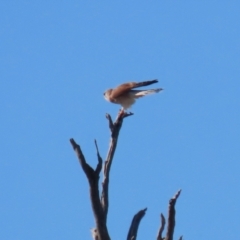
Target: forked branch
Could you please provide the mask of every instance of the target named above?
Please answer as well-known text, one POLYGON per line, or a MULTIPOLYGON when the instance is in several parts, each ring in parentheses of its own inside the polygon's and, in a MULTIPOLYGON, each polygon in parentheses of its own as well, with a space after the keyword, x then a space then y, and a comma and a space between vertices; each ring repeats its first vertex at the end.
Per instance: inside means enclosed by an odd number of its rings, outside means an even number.
POLYGON ((108 233, 107 226, 107 217, 109 201, 108 198, 109 174, 114 154, 117 144, 119 134, 124 118, 132 115, 132 113, 128 113, 120 111, 114 124, 109 114, 106 116, 109 122, 109 127, 111 131, 111 135, 109 151, 108 150, 107 158, 104 164, 103 180, 102 187, 101 199, 100 200, 99 187, 99 182, 100 174, 102 167, 102 158, 101 158, 96 140, 95 141, 95 147, 96 147, 98 163, 95 170, 87 163, 80 147, 72 137, 70 140, 70 142, 78 158, 80 164, 88 180, 90 188, 90 195, 91 203, 94 215, 96 226, 92 232, 93 237, 99 240, 110 240, 110 237, 108 233))
MULTIPOLYGON (((100 174, 103 165, 103 161, 100 155, 96 139, 95 144, 97 155, 98 163, 95 169, 93 168, 87 163, 80 147, 72 137, 70 140, 70 142, 76 154, 80 164, 88 180, 90 188, 90 198, 95 220, 96 227, 92 229, 92 235, 95 240, 110 240, 107 227, 107 218, 109 203, 109 197, 108 193, 109 189, 109 181, 110 171, 114 155, 117 145, 119 133, 121 129, 123 123, 123 119, 134 114, 130 113, 127 113, 121 110, 116 119, 114 123, 111 117, 108 113, 106 117, 108 120, 111 133, 110 143, 109 148, 106 159, 104 163, 102 189, 101 198, 99 192, 99 182, 100 174)), ((162 237, 166 221, 163 215, 161 213, 161 225, 157 236, 157 240, 173 240, 173 236, 175 225, 175 205, 178 198, 182 190, 179 190, 174 197, 170 199, 169 203, 168 212, 168 221, 166 237, 162 237)), ((136 240, 139 225, 146 212, 147 208, 141 210, 133 217, 131 225, 128 233, 127 240, 136 240)), ((183 240, 181 236, 179 240, 183 240)))
POLYGON ((77 156, 82 168, 85 173, 89 183, 90 187, 90 197, 96 225, 98 237, 99 240, 110 240, 106 224, 106 220, 101 204, 99 196, 99 187, 98 189, 99 176, 102 166, 102 161, 97 148, 98 160, 98 164, 95 171, 88 163, 87 163, 80 147, 74 140, 73 137, 70 141, 70 142, 77 156))

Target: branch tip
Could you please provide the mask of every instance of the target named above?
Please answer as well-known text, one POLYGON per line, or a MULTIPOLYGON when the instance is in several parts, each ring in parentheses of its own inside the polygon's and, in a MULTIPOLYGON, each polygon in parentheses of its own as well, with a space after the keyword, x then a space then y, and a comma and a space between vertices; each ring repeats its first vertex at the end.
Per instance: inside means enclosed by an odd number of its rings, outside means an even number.
POLYGON ((96 139, 94 139, 95 146, 97 151, 98 154, 99 152, 98 147, 96 139))
POLYGON ((114 125, 111 117, 110 114, 106 113, 106 118, 108 119, 109 123, 109 127, 111 131, 112 132, 114 128, 114 125))
POLYGON ((97 175, 99 175, 101 171, 102 167, 102 163, 103 161, 100 155, 96 139, 94 141, 97 152, 98 163, 96 168, 95 171, 97 175))
POLYGON ((180 195, 180 194, 182 190, 180 190, 182 189, 178 190, 178 192, 171 198, 169 203, 172 204, 170 203, 175 204, 176 201, 180 195))
POLYGON ((131 112, 126 112, 122 109, 120 109, 117 116, 117 119, 123 119, 130 116, 135 115, 131 112))
POLYGON ((175 215, 176 211, 175 210, 175 205, 178 198, 181 192, 181 188, 169 201, 168 214, 168 223, 167 230, 166 239, 171 240, 173 240, 173 237, 175 225, 175 215))
POLYGON ((163 239, 162 234, 164 230, 166 221, 164 216, 161 212, 160 216, 161 218, 161 225, 158 232, 157 239, 158 240, 162 240, 163 239))
POLYGON ((69 138, 71 139, 69 140, 71 144, 74 149, 76 148, 78 144, 76 144, 75 140, 73 138, 69 138))
POLYGON ((127 240, 129 240, 136 239, 137 235, 138 228, 141 220, 144 216, 146 212, 147 208, 140 210, 139 212, 135 214, 132 220, 132 222, 128 233, 127 240))

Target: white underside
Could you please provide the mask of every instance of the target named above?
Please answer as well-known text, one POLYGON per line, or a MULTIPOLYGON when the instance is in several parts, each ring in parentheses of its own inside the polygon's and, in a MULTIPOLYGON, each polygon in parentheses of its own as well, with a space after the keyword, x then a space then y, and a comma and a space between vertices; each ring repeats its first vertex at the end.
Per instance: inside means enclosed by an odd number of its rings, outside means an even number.
POLYGON ((124 109, 125 110, 130 109, 131 107, 135 102, 135 98, 133 97, 123 97, 122 99, 122 97, 117 100, 119 100, 118 102, 124 109))
POLYGON ((117 101, 118 99, 117 103, 121 105, 124 109, 125 110, 130 109, 133 104, 134 104, 136 100, 134 100, 144 96, 156 93, 160 91, 162 89, 151 89, 149 90, 131 90, 128 94, 118 98, 117 101))

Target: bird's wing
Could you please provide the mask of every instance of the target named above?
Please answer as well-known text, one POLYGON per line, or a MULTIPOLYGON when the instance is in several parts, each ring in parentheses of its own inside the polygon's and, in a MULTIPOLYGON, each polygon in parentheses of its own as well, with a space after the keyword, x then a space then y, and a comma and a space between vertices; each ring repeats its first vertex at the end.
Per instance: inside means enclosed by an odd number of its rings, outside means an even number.
POLYGON ((118 86, 114 89, 112 90, 111 94, 111 98, 116 98, 121 96, 127 93, 133 88, 135 87, 137 83, 135 82, 127 82, 129 83, 125 83, 118 86))
POLYGON ((134 87, 131 88, 136 88, 150 85, 158 82, 158 80, 156 79, 152 80, 146 81, 136 83, 134 87))
POLYGON ((163 90, 162 88, 159 88, 157 89, 140 90, 131 90, 130 92, 134 97, 135 99, 146 96, 147 95, 157 93, 163 90))
POLYGON ((111 94, 111 98, 116 98, 123 95, 127 93, 132 89, 140 87, 149 85, 155 83, 159 82, 156 80, 149 80, 151 81, 137 82, 130 82, 119 85, 119 86, 112 90, 111 94))

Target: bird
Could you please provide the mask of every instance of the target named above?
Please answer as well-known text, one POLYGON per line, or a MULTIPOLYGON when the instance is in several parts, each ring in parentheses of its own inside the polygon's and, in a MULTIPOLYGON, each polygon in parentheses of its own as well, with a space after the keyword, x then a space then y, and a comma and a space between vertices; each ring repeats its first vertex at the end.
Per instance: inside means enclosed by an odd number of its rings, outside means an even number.
POLYGON ((135 102, 135 100, 141 97, 143 97, 147 95, 157 93, 163 90, 162 88, 151 89, 145 90, 133 90, 133 89, 141 87, 150 85, 159 82, 157 81, 159 80, 155 79, 154 80, 150 80, 141 82, 130 82, 124 83, 120 85, 113 89, 109 89, 104 92, 104 98, 108 101, 112 103, 119 104, 122 106, 123 111, 131 108, 131 107, 135 102))

